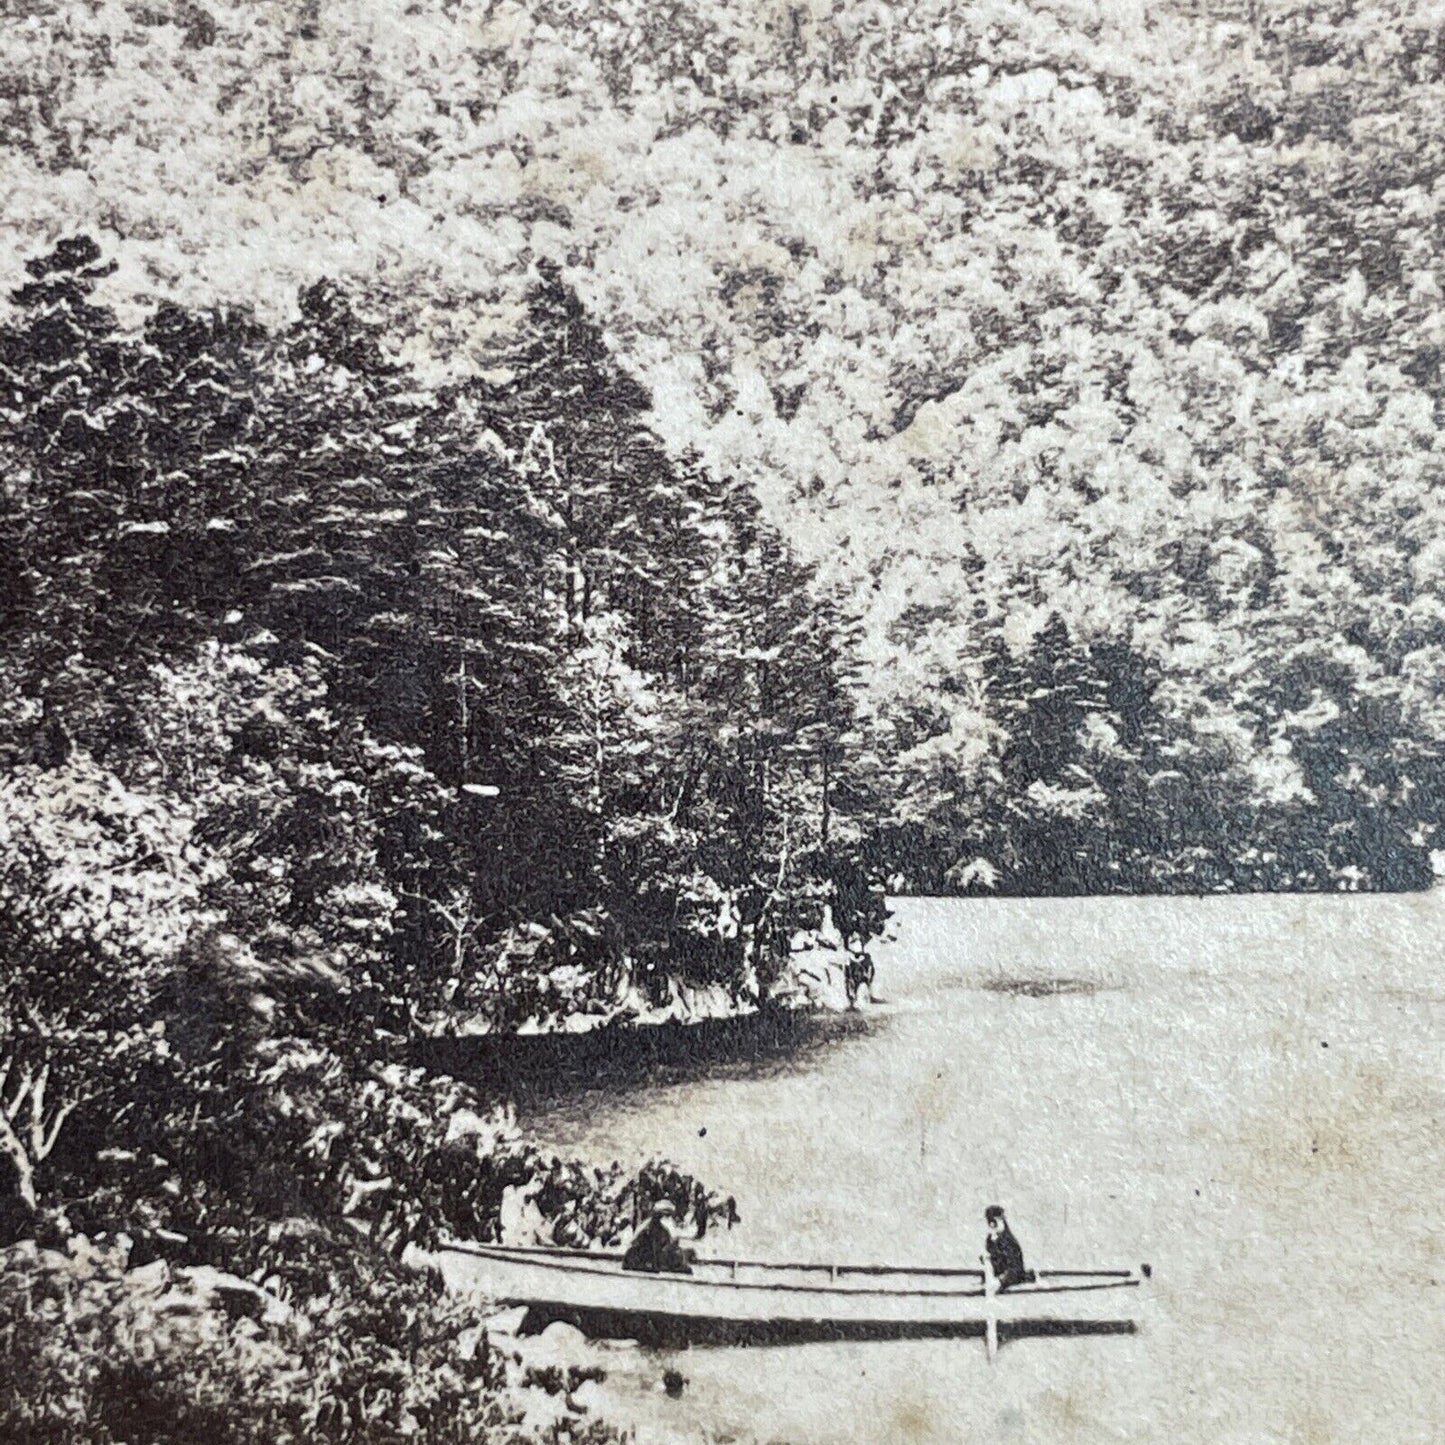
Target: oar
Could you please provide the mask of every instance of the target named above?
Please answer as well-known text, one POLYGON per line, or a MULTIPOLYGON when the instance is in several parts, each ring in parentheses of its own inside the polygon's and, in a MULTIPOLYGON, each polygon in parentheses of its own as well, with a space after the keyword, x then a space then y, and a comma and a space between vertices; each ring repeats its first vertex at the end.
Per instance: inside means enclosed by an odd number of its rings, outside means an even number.
POLYGON ((985 1306, 985 1341, 987 1358, 991 1364, 996 1358, 998 1350, 998 1316, 996 1302, 999 1285, 989 1257, 986 1255, 979 1257, 983 1266, 985 1306))

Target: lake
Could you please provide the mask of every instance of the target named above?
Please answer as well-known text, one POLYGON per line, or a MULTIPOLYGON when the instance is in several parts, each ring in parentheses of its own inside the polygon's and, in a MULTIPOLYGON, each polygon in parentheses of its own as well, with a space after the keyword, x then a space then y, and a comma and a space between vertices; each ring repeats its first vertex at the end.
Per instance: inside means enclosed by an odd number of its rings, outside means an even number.
POLYGON ((721 1254, 859 1262, 974 1263, 982 1245, 984 1206, 1002 1202, 1033 1265, 1053 1268, 1153 1265, 1156 1283, 1136 1336, 1013 1340, 991 1366, 977 1340, 657 1351, 597 1346, 609 1373, 604 1409, 645 1441, 936 1442, 1204 1442, 1215 1445, 1436 1442, 1445 1413, 1445 1238, 1439 1161, 1445 1157, 1445 896, 1435 895, 897 901, 889 938, 876 946, 878 1006, 829 1027, 795 1056, 729 1059, 524 1104, 523 1124, 557 1152, 637 1164, 658 1153, 738 1198, 743 1224, 703 1245, 721 1254), (688 1377, 679 1399, 660 1389, 667 1367, 688 1377))

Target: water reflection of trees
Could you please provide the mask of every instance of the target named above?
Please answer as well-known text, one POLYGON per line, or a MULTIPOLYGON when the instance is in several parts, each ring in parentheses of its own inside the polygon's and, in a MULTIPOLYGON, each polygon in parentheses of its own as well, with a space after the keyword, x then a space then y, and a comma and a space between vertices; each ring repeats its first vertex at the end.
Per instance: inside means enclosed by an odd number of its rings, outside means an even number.
POLYGON ((624 1093, 640 1086, 681 1084, 715 1078, 766 1078, 806 1071, 815 1065, 820 1054, 873 1034, 886 1016, 862 1013, 822 1014, 791 1011, 764 1011, 739 1017, 641 1027, 616 1026, 585 1033, 430 1040, 418 1046, 421 1062, 489 1091, 514 1099, 521 1105, 565 1099, 587 1093, 624 1093))

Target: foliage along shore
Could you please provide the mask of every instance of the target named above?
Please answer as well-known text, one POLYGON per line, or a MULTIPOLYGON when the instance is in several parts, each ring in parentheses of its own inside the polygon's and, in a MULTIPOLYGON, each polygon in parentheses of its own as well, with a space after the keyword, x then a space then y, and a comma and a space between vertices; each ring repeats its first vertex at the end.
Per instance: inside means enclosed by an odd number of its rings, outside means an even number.
POLYGON ((389 356, 385 331, 335 286, 305 290, 292 324, 269 330, 245 312, 162 306, 128 333, 94 297, 108 261, 82 236, 34 259, 0 340, 4 411, 0 671, 0 1200, 0 1435, 13 1440, 509 1440, 508 1370, 485 1345, 462 1349, 464 1317, 400 1258, 447 1235, 496 1238, 507 1199, 526 1194, 548 1238, 614 1241, 659 1192, 673 1191, 700 1227, 732 1207, 660 1165, 635 1178, 540 1157, 473 1089, 401 1064, 407 1039, 469 1023, 504 1032, 653 1009, 705 991, 733 1008, 765 1004, 789 984, 794 938, 832 918, 857 953, 883 917, 859 853, 866 789, 850 764, 846 624, 764 519, 750 492, 667 454, 645 426, 648 403, 555 273, 536 277, 527 324, 503 372, 432 392, 389 356))

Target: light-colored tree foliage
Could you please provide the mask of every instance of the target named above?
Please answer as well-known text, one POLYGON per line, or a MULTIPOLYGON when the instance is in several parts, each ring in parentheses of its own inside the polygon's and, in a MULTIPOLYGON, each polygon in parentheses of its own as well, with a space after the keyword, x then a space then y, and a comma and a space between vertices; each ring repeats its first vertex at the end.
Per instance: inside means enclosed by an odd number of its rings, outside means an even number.
MULTIPOLYGON (((1436 827, 1418 754, 1439 739, 1439 460, 1435 446, 1445 329, 1438 242, 1439 9, 1373 0, 1361 5, 1053 3, 871 5, 667 3, 424 4, 391 25, 370 5, 329 4, 290 10, 215 3, 174 12, 110 1, 13 14, 4 24, 11 182, 4 220, 19 256, 72 229, 103 231, 121 265, 104 292, 129 317, 158 294, 207 305, 220 296, 288 314, 299 283, 348 275, 393 298, 394 347, 432 372, 490 374, 524 319, 524 270, 538 259, 560 264, 652 395, 663 438, 755 486, 803 550, 861 601, 872 712, 921 770, 896 818, 963 858, 1002 843, 940 797, 989 791, 991 817, 1013 808, 1058 846, 1097 792, 1114 799, 1114 833, 1159 831, 1164 797, 1206 814, 1222 796, 1288 830, 1311 805, 1357 815, 1387 794, 1402 836, 1436 827), (1077 739, 1084 779, 1006 781, 1032 724, 991 676, 1001 645, 1018 662, 1056 619, 1079 657, 1116 645, 1138 658, 1158 745, 1140 750, 1106 717, 1077 739), (1392 754, 1395 780, 1363 783, 1327 756, 1373 739, 1392 754), (1113 756, 1155 790, 1122 800, 1096 774, 1113 756)), ((1219 843, 1200 832, 1125 868, 1136 886, 1418 882, 1422 862, 1382 863, 1358 836, 1253 873, 1241 856, 1198 867, 1219 843)), ((1032 848, 1005 875, 1039 885, 1048 870, 1032 848)))

